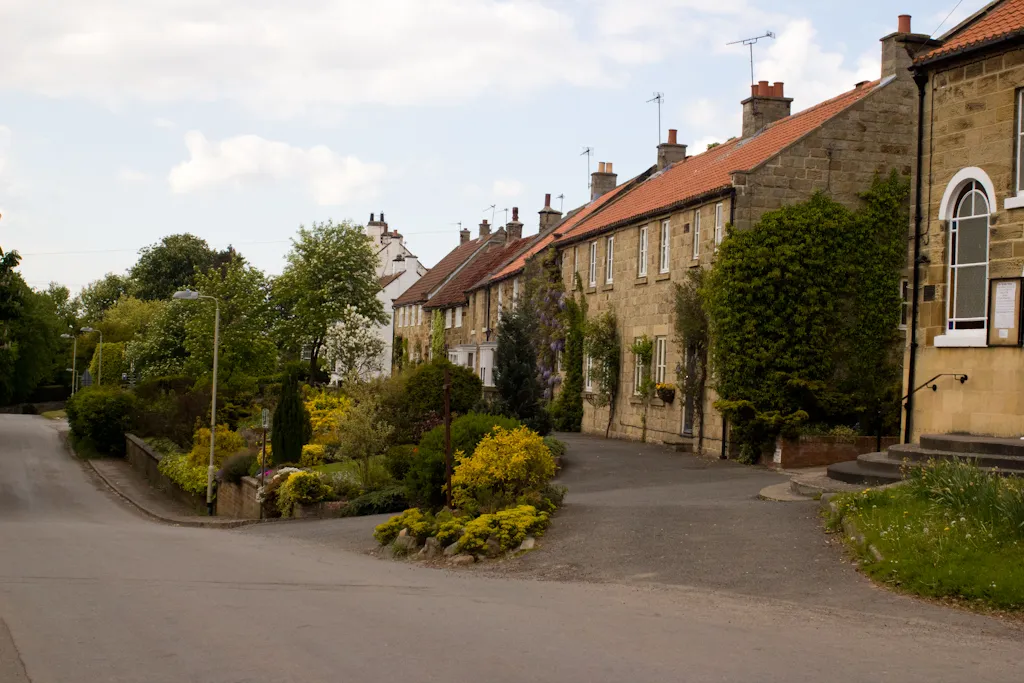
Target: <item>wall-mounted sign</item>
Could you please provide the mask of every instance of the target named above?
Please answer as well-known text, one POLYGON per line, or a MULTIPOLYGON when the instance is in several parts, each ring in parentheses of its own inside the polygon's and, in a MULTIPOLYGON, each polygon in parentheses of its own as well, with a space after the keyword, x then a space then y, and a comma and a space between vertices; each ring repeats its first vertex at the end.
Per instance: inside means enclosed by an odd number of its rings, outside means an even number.
POLYGON ((994 278, 989 281, 988 346, 1020 346, 1022 342, 1022 292, 1024 288, 1024 278, 1017 277, 1013 278, 994 278))

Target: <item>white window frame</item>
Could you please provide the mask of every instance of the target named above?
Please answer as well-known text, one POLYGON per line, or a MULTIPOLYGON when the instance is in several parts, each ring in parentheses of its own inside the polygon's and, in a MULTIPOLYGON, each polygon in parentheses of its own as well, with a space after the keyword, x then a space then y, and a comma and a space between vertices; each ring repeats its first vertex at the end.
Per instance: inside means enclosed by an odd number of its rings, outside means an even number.
POLYGON ((700 232, 701 228, 700 223, 700 208, 694 210, 693 217, 693 252, 692 257, 695 259, 699 258, 700 254, 700 232))
MULTIPOLYGON (((643 379, 643 364, 639 355, 634 353, 633 355, 634 367, 634 382, 633 391, 634 395, 640 395, 641 384, 643 379)), ((638 337, 634 339, 635 342, 640 341, 641 338, 638 337)))
POLYGON ((402 318, 401 320, 402 312, 402 307, 400 307, 396 309, 395 308, 394 313, 395 325, 396 329, 402 328, 402 318))
POLYGON ((499 317, 503 310, 503 283, 499 282, 497 286, 497 305, 499 317))
POLYGON ((899 293, 901 301, 901 309, 899 329, 904 330, 908 328, 910 317, 910 283, 908 278, 900 278, 899 293))
POLYGON ((638 277, 647 277, 648 246, 648 226, 644 225, 639 228, 638 239, 638 277))
POLYGON ((597 282, 597 240, 590 242, 590 254, 588 278, 589 286, 595 287, 597 282))
POLYGON ((1015 194, 1005 200, 1005 209, 1024 207, 1024 160, 1022 156, 1024 152, 1024 87, 1016 91, 1016 118, 1015 122, 1016 128, 1015 134, 1016 152, 1015 181, 1015 194))
POLYGON ((519 278, 517 277, 513 279, 513 288, 512 299, 513 307, 517 307, 519 296, 519 278))
POLYGON ((946 312, 946 336, 968 337, 985 342, 987 327, 988 286, 990 259, 990 224, 991 199, 987 196, 984 185, 976 180, 971 180, 960 189, 953 204, 953 211, 948 227, 949 238, 948 247, 946 312), (983 287, 984 306, 981 316, 962 318, 954 317, 959 289, 958 271, 967 268, 976 268, 984 263, 985 268, 983 287), (985 262, 955 263, 957 256, 956 240, 959 233, 958 225, 960 221, 975 218, 986 218, 985 239, 985 262), (975 203, 979 196, 984 203, 983 213, 974 212, 971 216, 958 216, 960 206, 970 195, 975 203), (979 328, 966 329, 957 327, 963 323, 979 323, 983 325, 979 328))
POLYGON ((454 328, 462 328, 463 309, 464 308, 460 306, 455 308, 455 317, 454 328))
POLYGON ((589 392, 593 390, 593 357, 587 354, 585 365, 585 390, 589 392))
POLYGON ((416 315, 415 324, 418 325, 422 322, 423 314, 423 306, 419 304, 416 311, 416 315))
POLYGON ((715 235, 714 233, 715 249, 717 250, 718 246, 722 243, 724 228, 724 204, 720 202, 715 205, 715 235))
POLYGON ((663 274, 669 272, 670 266, 670 223, 669 219, 665 219, 661 222, 660 245, 659 272, 663 274))
POLYGON ((578 245, 573 247, 573 273, 578 273, 578 245))
POLYGON ((452 314, 453 312, 451 308, 447 308, 445 311, 445 329, 452 329, 453 316, 452 314))
POLYGON ((449 362, 458 366, 459 362, 459 355, 460 355, 458 351, 449 351, 447 355, 449 362))
POLYGON ((664 383, 667 375, 667 336, 657 336, 655 339, 655 368, 654 379, 656 383, 664 383))
POLYGON ((615 242, 615 235, 610 235, 605 239, 606 253, 606 257, 605 284, 613 284, 614 264, 615 242))

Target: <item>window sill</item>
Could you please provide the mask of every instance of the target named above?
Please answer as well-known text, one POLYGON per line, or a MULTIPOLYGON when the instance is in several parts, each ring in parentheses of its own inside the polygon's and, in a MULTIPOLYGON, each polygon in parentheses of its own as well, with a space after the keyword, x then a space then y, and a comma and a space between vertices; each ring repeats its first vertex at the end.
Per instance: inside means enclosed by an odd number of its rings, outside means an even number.
POLYGON ((690 261, 689 267, 691 268, 695 268, 700 267, 700 261, 699 257, 697 258, 692 258, 690 261))
POLYGON ((655 277, 655 281, 658 282, 667 280, 671 279, 671 272, 666 272, 664 273, 660 273, 655 277))
POLYGON ((597 292, 597 288, 595 285, 591 285, 586 288, 585 293, 589 293, 588 294, 597 292))
POLYGON ((634 286, 639 286, 648 284, 648 276, 638 276, 634 281, 634 286))
POLYGON ((609 291, 614 289, 614 283, 606 283, 601 287, 601 291, 609 291))
POLYGON ((1004 209, 1013 209, 1024 208, 1024 194, 1019 194, 1014 196, 1006 198, 1004 201, 1004 209))
POLYGON ((976 334, 956 335, 950 334, 935 336, 933 343, 934 347, 939 348, 980 348, 987 347, 987 341, 986 336, 983 332, 982 334, 976 334))

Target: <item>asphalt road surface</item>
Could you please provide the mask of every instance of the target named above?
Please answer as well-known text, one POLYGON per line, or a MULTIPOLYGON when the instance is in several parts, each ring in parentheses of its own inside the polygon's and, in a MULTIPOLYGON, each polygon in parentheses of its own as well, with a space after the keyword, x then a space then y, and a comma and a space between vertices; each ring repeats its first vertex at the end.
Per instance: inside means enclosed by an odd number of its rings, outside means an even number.
POLYGON ((1020 681, 1024 656, 1020 630, 980 616, 964 626, 912 616, 885 616, 685 587, 638 588, 634 586, 528 581, 440 571, 387 562, 284 536, 165 526, 142 518, 113 497, 65 452, 52 425, 42 418, 0 415, 0 682, 9 683, 302 681, 507 682, 828 681, 832 683, 882 681, 1020 681))

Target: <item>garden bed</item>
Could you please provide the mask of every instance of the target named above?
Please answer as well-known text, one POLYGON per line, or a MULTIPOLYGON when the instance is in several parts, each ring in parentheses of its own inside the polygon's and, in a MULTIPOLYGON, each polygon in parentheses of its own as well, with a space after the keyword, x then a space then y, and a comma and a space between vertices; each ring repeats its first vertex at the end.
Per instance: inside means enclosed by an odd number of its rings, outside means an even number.
POLYGON ((1024 610, 1024 482, 954 462, 940 462, 910 471, 906 485, 835 496, 829 525, 832 530, 843 529, 843 538, 859 556, 864 573, 894 588, 926 597, 957 599, 981 607, 1009 610, 1024 610))

